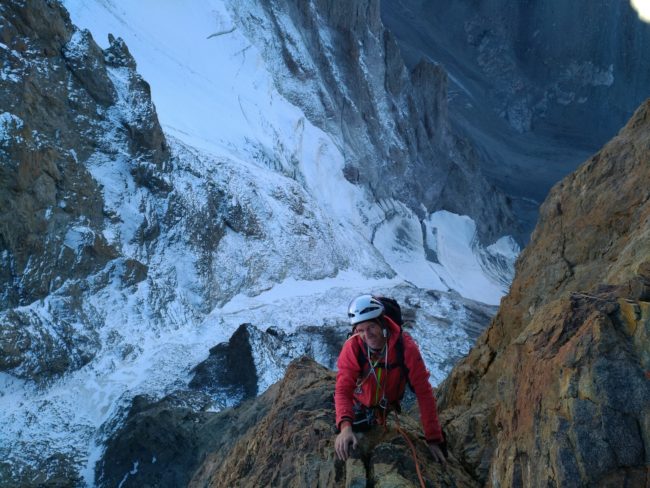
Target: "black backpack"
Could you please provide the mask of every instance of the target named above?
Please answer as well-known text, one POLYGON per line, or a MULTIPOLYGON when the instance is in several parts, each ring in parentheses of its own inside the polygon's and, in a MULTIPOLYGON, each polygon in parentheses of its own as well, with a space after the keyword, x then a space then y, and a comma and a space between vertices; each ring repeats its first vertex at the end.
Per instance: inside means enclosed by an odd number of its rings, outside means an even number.
POLYGON ((401 308, 399 304, 395 299, 388 297, 379 296, 375 296, 376 299, 381 302, 384 307, 385 314, 398 325, 402 327, 404 322, 402 317, 401 308))

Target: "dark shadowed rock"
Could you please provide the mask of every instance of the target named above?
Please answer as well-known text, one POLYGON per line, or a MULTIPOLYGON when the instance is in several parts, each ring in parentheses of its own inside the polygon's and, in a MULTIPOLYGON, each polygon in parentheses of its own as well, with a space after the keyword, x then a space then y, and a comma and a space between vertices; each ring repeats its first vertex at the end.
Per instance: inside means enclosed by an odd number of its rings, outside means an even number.
POLYGON ((414 101, 419 110, 422 119, 418 129, 425 132, 417 138, 423 141, 428 141, 438 146, 445 144, 449 129, 448 124, 447 83, 448 83, 447 74, 442 67, 422 59, 411 71, 411 80, 415 89, 413 95, 414 101))
POLYGON ((595 2, 590 0, 529 2, 454 0, 382 0, 381 5, 382 21, 395 37, 406 65, 411 69, 424 58, 441 64, 449 74, 449 114, 452 127, 472 141, 481 157, 475 159, 490 180, 513 199, 513 208, 526 227, 525 234, 529 236, 537 222, 537 208, 554 184, 569 173, 614 135, 644 99, 650 96, 650 71, 645 51, 650 43, 650 24, 641 21, 628 0, 595 2))
POLYGON ((140 396, 135 398, 120 430, 109 440, 103 459, 96 467, 96 480, 99 487, 133 487, 152 486, 173 488, 187 485, 192 475, 205 457, 216 452, 229 451, 234 440, 249 429, 265 415, 276 391, 272 389, 253 401, 245 403, 235 410, 230 409, 217 413, 204 410, 212 401, 203 393, 177 392, 158 401, 140 396))
POLYGON ((250 324, 242 324, 232 336, 227 343, 222 343, 210 349, 208 358, 193 369, 194 376, 188 385, 192 388, 198 389, 216 397, 218 402, 224 405, 237 403, 256 396, 258 391, 258 379, 251 345, 249 328, 254 327, 250 324))
POLYGON ((299 327, 295 332, 287 333, 278 328, 270 327, 265 332, 250 324, 242 324, 227 342, 222 343, 210 349, 208 358, 193 369, 194 376, 189 384, 190 388, 203 392, 211 396, 213 403, 221 408, 228 406, 234 406, 257 395, 260 388, 260 381, 266 381, 262 388, 268 387, 268 375, 271 374, 279 380, 285 369, 293 359, 305 355, 331 367, 335 366, 335 361, 348 329, 347 324, 342 327, 321 327, 311 326, 299 327))
POLYGON ((79 83, 98 104, 105 106, 109 106, 116 102, 117 96, 115 89, 107 73, 102 50, 95 42, 88 29, 74 32, 71 39, 63 48, 62 54, 66 65, 79 83))
POLYGON ((134 70, 136 69, 136 62, 123 39, 119 38, 115 38, 112 34, 108 34, 109 47, 104 52, 104 56, 106 64, 112 67, 118 68, 122 67, 134 70))
MULTIPOLYGON (((558 0, 513 5, 504 0, 477 3, 470 0, 434 0, 426 2, 415 0, 401 0, 400 2, 382 1, 382 20, 397 38, 408 66, 415 66, 423 56, 444 63, 471 97, 483 95, 482 106, 475 102, 472 108, 478 116, 480 109, 490 108, 518 131, 549 132, 558 138, 576 138, 581 145, 588 140, 593 144, 601 144, 613 135, 648 94, 650 78, 645 59, 640 64, 629 62, 641 53, 650 40, 650 26, 639 19, 629 2, 602 2, 597 4, 586 0, 578 0, 568 4, 558 0)), ((461 94, 457 94, 458 102, 468 100, 461 94)), ((455 103, 455 108, 460 109, 460 103, 455 103)))

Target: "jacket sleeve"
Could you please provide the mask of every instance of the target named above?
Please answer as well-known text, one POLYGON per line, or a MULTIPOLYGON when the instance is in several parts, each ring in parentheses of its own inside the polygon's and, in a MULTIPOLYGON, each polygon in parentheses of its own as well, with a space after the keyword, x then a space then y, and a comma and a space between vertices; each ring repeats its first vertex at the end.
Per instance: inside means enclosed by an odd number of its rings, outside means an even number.
POLYGON ((336 425, 339 430, 341 422, 345 420, 352 422, 354 418, 353 405, 353 397, 356 386, 356 381, 360 373, 360 367, 354 351, 355 350, 353 342, 357 338, 350 338, 344 345, 339 356, 337 363, 338 372, 336 378, 335 395, 336 425))
POLYGON ((443 442, 443 436, 438 417, 436 402, 432 388, 429 382, 429 373, 422 358, 418 347, 414 340, 406 333, 403 333, 404 349, 404 362, 409 371, 409 380, 417 399, 422 424, 426 440, 432 442, 443 442))

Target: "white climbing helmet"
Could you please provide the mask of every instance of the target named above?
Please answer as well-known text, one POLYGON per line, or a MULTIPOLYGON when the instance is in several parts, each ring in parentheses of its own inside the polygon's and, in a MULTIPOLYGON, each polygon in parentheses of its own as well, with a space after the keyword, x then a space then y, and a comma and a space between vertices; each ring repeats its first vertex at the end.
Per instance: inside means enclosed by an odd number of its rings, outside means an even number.
POLYGON ((361 322, 374 319, 380 316, 384 313, 384 306, 379 300, 370 295, 361 295, 351 301, 348 308, 348 315, 351 325, 355 325, 361 322))

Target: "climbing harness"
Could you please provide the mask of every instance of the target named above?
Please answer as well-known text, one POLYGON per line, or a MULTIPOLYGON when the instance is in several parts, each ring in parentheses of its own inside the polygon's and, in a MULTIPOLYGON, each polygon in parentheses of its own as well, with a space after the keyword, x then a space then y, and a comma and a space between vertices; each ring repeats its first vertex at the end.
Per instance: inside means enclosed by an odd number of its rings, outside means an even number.
MULTIPOLYGON (((382 408, 385 409, 387 405, 387 400, 385 394, 385 388, 387 380, 387 372, 384 376, 384 386, 381 382, 382 374, 382 368, 377 372, 376 368, 381 358, 377 358, 374 363, 371 361, 370 348, 371 347, 367 346, 367 352, 369 367, 369 372, 366 379, 372 374, 376 380, 375 399, 375 403, 382 408), (381 399, 378 397, 381 391, 381 399)), ((384 370, 386 370, 388 365, 388 344, 386 343, 383 348, 384 356, 384 370)), ((380 351, 379 355, 381 355, 380 351)))
POLYGON ((363 385, 372 375, 375 378, 377 386, 375 393, 375 401, 378 405, 382 403, 386 406, 387 402, 385 395, 385 384, 387 380, 387 373, 384 374, 384 386, 381 382, 382 378, 382 370, 387 369, 388 361, 388 346, 386 343, 379 354, 384 353, 384 368, 380 368, 377 372, 377 366, 382 358, 377 358, 374 362, 371 360, 370 349, 367 345, 367 361, 369 365, 369 372, 362 378, 357 379, 355 394, 361 394, 363 385), (382 394, 381 401, 379 397, 380 390, 382 394))
POLYGON ((385 343, 383 350, 379 352, 379 355, 384 354, 384 367, 378 367, 382 357, 372 360, 369 347, 367 347, 367 358, 369 366, 369 371, 364 377, 357 380, 355 394, 361 394, 363 385, 371 376, 375 378, 376 384, 374 399, 375 406, 367 407, 361 404, 354 404, 355 420, 352 422, 354 426, 361 427, 384 424, 388 406, 388 400, 385 395, 385 388, 387 380, 387 376, 386 367, 388 355, 388 347, 385 343))

